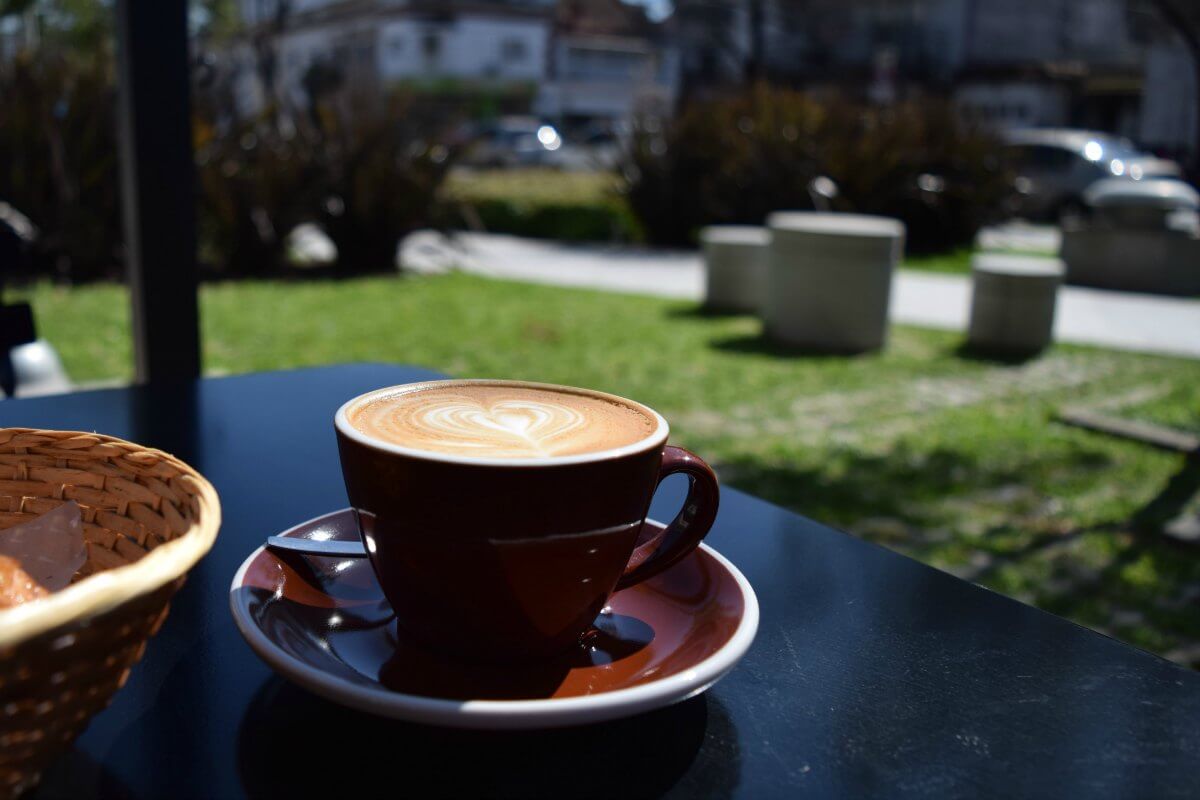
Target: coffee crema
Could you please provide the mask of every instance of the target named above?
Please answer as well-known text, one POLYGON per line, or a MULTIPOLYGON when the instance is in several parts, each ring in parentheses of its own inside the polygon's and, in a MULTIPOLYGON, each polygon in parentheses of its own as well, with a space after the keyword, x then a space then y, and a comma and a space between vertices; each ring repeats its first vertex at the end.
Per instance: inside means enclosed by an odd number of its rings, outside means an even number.
POLYGON ((544 458, 600 452, 637 443, 653 434, 658 426, 657 420, 644 411, 604 397, 565 389, 539 388, 523 384, 483 383, 452 383, 405 390, 372 398, 348 410, 347 421, 362 434, 386 443, 432 452, 479 458, 544 458))

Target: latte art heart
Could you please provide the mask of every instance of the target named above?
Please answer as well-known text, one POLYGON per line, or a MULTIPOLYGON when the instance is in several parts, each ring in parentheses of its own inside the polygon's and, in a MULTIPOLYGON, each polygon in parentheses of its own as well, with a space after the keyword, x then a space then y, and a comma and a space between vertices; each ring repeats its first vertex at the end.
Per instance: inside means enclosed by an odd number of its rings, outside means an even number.
POLYGON ((500 448, 515 451, 526 451, 530 455, 553 455, 554 440, 583 426, 586 420, 583 414, 565 405, 533 400, 517 400, 503 401, 487 407, 477 403, 447 398, 440 400, 430 400, 409 417, 410 424, 432 437, 437 437, 443 446, 475 450, 500 448))
POLYGON ((657 427, 656 420, 638 409, 594 395, 516 385, 477 383, 460 383, 441 386, 435 383, 428 388, 401 392, 371 400, 351 410, 347 416, 354 427, 370 437, 413 448, 460 455, 493 458, 541 458, 606 450, 634 443, 649 436, 657 427))

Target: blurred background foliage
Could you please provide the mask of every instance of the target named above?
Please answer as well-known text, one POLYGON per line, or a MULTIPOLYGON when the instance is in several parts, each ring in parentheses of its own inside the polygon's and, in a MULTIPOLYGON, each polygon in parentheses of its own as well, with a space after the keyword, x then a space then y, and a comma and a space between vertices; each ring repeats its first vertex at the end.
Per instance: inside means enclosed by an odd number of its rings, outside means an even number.
POLYGON ((690 246, 702 226, 717 223, 760 224, 769 212, 781 209, 810 209, 826 200, 812 183, 823 176, 835 182, 838 194, 827 201, 832 209, 895 216, 907 223, 909 248, 917 252, 941 251, 970 243, 979 227, 1002 214, 1012 181, 992 137, 954 112, 946 102, 932 98, 879 108, 836 100, 822 101, 802 93, 758 84, 750 92, 689 104, 674 121, 644 120, 636 131, 623 168, 628 203, 653 243, 690 246))
POLYGON ((452 162, 453 149, 442 142, 447 123, 439 106, 423 103, 419 95, 397 91, 382 106, 337 96, 315 101, 308 115, 296 118, 274 107, 249 120, 224 119, 200 92, 195 130, 200 196, 201 255, 208 272, 224 277, 277 274, 286 268, 286 234, 302 223, 317 223, 336 245, 335 275, 394 270, 396 248, 407 233, 436 223, 439 218, 438 190, 452 162))
POLYGON ((99 49, 86 58, 69 58, 64 55, 23 54, 8 62, 0 73, 0 95, 6 100, 0 130, 0 198, 28 217, 38 230, 22 270, 74 281, 120 277, 122 259, 115 122, 115 95, 112 85, 112 62, 108 53, 99 49))
MULTIPOLYGON (((880 108, 761 84, 688 102, 673 119, 643 118, 637 123, 615 170, 577 174, 542 168, 500 172, 453 170, 463 143, 455 131, 485 105, 507 110, 506 98, 461 97, 440 87, 401 84, 383 99, 354 91, 334 64, 315 65, 305 79, 306 104, 271 102, 250 117, 239 116, 232 88, 216 64, 197 58, 193 94, 201 257, 207 276, 225 277, 275 275, 288 270, 287 235, 300 224, 316 223, 337 247, 334 275, 395 269, 395 249, 404 235, 421 226, 464 228, 577 241, 641 241, 668 246, 694 246, 699 227, 717 223, 760 223, 771 210, 820 206, 900 217, 907 225, 911 252, 949 252, 969 244, 980 225, 1003 215, 1011 181, 992 139, 934 97, 880 108), (814 179, 831 178, 837 194, 814 192, 814 179)), ((38 45, 0 65, 0 90, 8 102, 0 132, 0 198, 28 217, 38 230, 25 271, 72 282, 120 278, 122 269, 111 8, 91 0, 43 1, 38 45)), ((205 0, 194 6, 193 25, 200 38, 226 36, 235 16, 230 0, 205 0)), ((21 3, 11 0, 0 11, 20 10, 21 3)), ((260 69, 275 68, 263 57, 260 69)))

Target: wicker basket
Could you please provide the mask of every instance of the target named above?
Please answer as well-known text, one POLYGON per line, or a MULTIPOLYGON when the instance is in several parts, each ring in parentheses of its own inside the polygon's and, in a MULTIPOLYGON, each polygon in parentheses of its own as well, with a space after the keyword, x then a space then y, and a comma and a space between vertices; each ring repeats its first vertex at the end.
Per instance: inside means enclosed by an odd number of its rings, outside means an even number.
POLYGON ((112 437, 89 433, 12 428, 0 430, 0 530, 28 520, 69 500, 76 500, 82 511, 88 559, 68 587, 44 599, 0 611, 0 797, 18 795, 36 783, 46 764, 81 732, 92 715, 107 706, 167 614, 169 599, 182 584, 186 573, 212 546, 220 523, 220 510, 215 490, 199 473, 171 455, 112 437))

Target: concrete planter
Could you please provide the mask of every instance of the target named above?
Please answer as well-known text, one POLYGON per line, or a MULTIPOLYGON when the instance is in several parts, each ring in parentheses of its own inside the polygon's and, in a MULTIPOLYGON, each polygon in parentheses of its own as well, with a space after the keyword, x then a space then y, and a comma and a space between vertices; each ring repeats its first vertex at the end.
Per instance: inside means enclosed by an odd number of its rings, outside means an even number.
POLYGON ((1061 254, 1067 265, 1067 281, 1072 284, 1117 290, 1183 296, 1200 295, 1200 237, 1188 232, 1168 229, 1156 230, 1094 227, 1064 230, 1061 254))
POLYGON ((768 248, 770 237, 769 231, 762 226, 708 226, 700 232, 706 269, 705 306, 712 309, 756 313, 761 309, 766 287, 768 248))
POLYGON ((1052 342, 1058 289, 1063 280, 1066 268, 1059 259, 997 254, 980 254, 972 259, 973 290, 968 335, 968 346, 979 351, 1016 355, 1030 355, 1041 351, 1052 342))
POLYGON ((767 218, 771 237, 766 295, 762 312, 766 335, 790 346, 833 352, 860 352, 881 349, 886 339, 892 275, 902 255, 905 229, 902 221, 881 217, 832 213, 778 212, 767 218))
POLYGON ((1200 293, 1200 228, 1196 221, 1196 212, 1200 207, 1200 193, 1181 181, 1170 179, 1137 181, 1106 179, 1095 182, 1085 193, 1084 199, 1094 209, 1092 218, 1084 224, 1067 228, 1063 233, 1061 255, 1067 266, 1067 283, 1127 291, 1189 296, 1200 293))

